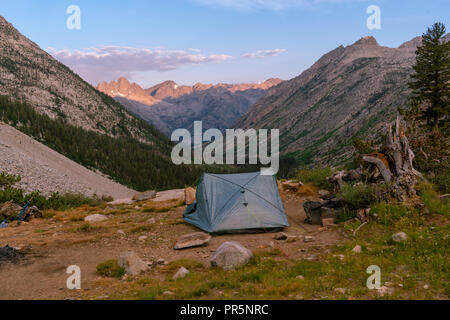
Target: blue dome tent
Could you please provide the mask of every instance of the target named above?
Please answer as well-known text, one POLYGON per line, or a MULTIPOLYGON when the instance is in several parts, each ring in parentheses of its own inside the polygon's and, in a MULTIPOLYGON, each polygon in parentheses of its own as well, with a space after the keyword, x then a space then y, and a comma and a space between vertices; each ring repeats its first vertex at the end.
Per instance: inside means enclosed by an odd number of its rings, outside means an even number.
POLYGON ((199 182, 196 193, 196 201, 188 207, 183 214, 184 220, 207 232, 214 233, 232 233, 279 230, 285 227, 289 226, 284 208, 282 204, 275 177, 267 175, 261 175, 259 171, 255 173, 231 174, 214 174, 204 173, 199 182))

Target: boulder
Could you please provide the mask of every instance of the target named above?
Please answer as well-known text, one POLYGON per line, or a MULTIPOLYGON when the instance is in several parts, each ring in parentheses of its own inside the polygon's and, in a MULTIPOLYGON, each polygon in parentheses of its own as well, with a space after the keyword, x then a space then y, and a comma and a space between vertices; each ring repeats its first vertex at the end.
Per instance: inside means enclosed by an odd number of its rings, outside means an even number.
POLYGON ((148 265, 142 260, 139 257, 136 253, 131 251, 126 251, 128 252, 122 252, 119 257, 118 264, 121 267, 125 269, 127 274, 132 275, 139 275, 139 274, 148 270, 148 265))
POLYGON ((392 236, 392 240, 396 242, 403 242, 407 240, 407 235, 403 232, 399 232, 397 233, 392 236))
POLYGON ((210 260, 212 266, 219 267, 225 270, 231 270, 235 268, 246 264, 250 261, 253 256, 252 252, 237 242, 230 241, 222 243, 212 256, 210 260))
POLYGON ((153 200, 155 202, 160 202, 172 200, 185 201, 185 189, 172 189, 174 190, 169 190, 158 192, 153 200))
POLYGON ((84 221, 89 222, 99 222, 104 221, 108 219, 105 215, 97 214, 92 214, 94 215, 90 215, 84 218, 84 221))
POLYGON ((196 199, 196 190, 194 188, 190 187, 189 187, 185 189, 185 204, 188 205, 192 204, 196 199))
POLYGON ((175 275, 171 278, 174 280, 181 278, 184 278, 187 274, 191 273, 186 268, 182 267, 174 274, 175 275))
POLYGON ((306 201, 303 203, 304 211, 305 209, 306 219, 307 221, 312 224, 320 224, 321 222, 321 207, 323 206, 324 202, 325 201, 306 201))
POLYGON ((184 235, 178 239, 174 247, 175 250, 178 250, 192 247, 196 247, 201 246, 206 244, 211 240, 211 236, 209 234, 202 232, 195 232, 197 233, 192 233, 184 235))
POLYGON ((41 211, 35 206, 31 206, 28 210, 26 210, 25 216, 23 220, 28 221, 34 218, 42 218, 43 216, 41 211))
POLYGON ((2 219, 13 220, 17 217, 23 207, 18 206, 20 205, 15 204, 12 200, 0 205, 0 218, 2 219))
POLYGON ((132 197, 132 200, 137 201, 143 201, 156 198, 157 192, 153 190, 149 190, 151 191, 148 191, 137 193, 132 197))
POLYGON ((335 209, 333 208, 326 207, 322 206, 320 209, 321 213, 321 219, 331 218, 332 219, 337 219, 337 213, 335 209))

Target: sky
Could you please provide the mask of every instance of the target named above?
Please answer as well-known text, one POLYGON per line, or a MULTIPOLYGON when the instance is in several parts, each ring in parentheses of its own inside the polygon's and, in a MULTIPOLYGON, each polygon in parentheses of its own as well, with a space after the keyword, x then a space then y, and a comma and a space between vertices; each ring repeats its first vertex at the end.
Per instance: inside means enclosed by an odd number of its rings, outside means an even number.
POLYGON ((395 47, 425 32, 427 27, 438 21, 443 22, 450 28, 450 0, 210 0, 49 0, 0 0, 0 14, 11 23, 23 34, 94 85, 102 81, 109 81, 124 76, 146 88, 166 80, 173 80, 182 85, 192 85, 196 83, 229 83, 260 82, 273 77, 285 80, 293 78, 309 67, 324 54, 341 45, 350 45, 362 37, 370 35, 375 37, 380 45, 395 47), (368 6, 378 5, 380 12, 380 28, 368 29, 367 21, 374 11, 367 13, 368 6), (81 12, 70 10, 75 5, 81 12))

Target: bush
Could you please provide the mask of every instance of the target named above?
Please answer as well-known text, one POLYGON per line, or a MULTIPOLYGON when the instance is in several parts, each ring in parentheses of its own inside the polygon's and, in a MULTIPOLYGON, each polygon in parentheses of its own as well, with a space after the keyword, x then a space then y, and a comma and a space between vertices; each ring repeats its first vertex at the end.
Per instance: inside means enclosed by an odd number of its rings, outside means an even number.
POLYGON ((377 190, 372 186, 365 184, 361 184, 353 186, 348 184, 344 184, 340 193, 340 195, 348 207, 350 209, 355 210, 361 208, 366 208, 370 206, 370 205, 378 200, 377 194, 377 190))
POLYGON ((96 268, 96 273, 99 275, 107 277, 122 278, 125 274, 125 270, 124 268, 119 266, 117 260, 107 260, 107 261, 100 263, 96 268))
POLYGON ((299 181, 303 182, 307 182, 311 183, 320 188, 325 189, 333 189, 333 184, 327 180, 327 177, 331 176, 332 172, 331 168, 319 168, 317 169, 302 169, 298 170, 296 176, 299 181))
POLYGON ((13 186, 13 185, 21 180, 21 177, 17 175, 12 175, 2 172, 0 172, 0 188, 8 188, 13 186))

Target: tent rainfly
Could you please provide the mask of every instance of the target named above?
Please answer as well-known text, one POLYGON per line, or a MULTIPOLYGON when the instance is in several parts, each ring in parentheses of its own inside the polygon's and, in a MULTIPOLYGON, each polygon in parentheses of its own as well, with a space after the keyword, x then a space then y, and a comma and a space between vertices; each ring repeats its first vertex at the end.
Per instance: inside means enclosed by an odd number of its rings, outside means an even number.
POLYGON ((280 198, 276 180, 274 176, 260 174, 260 172, 254 173, 232 174, 212 174, 204 173, 199 182, 196 193, 196 201, 188 207, 183 214, 184 220, 207 232, 214 233, 237 233, 280 230, 285 227, 289 226, 284 208, 280 198))

